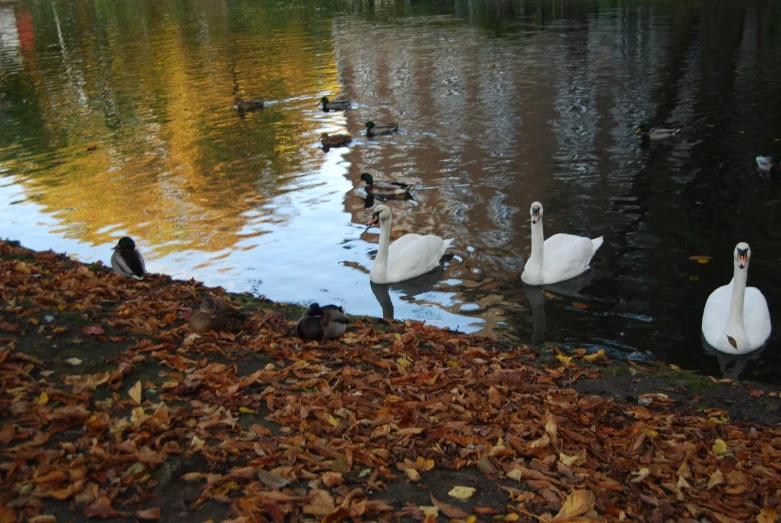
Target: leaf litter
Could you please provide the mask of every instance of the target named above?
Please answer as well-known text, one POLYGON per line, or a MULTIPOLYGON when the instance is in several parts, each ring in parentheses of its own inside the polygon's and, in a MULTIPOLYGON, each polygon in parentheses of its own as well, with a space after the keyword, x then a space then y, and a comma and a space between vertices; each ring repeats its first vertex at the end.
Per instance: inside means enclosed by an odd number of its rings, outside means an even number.
POLYGON ((372 520, 543 521, 667 520, 712 521, 776 521, 781 484, 781 435, 777 429, 730 421, 719 412, 690 411, 663 394, 648 394, 642 405, 620 405, 612 398, 582 395, 571 388, 574 381, 599 377, 596 365, 610 365, 603 352, 592 357, 577 351, 543 365, 529 347, 503 345, 488 337, 459 334, 413 322, 374 322, 367 318, 354 320, 345 342, 303 343, 293 333, 295 311, 246 298, 247 320, 240 332, 191 334, 187 321, 202 297, 224 291, 152 274, 143 283, 124 279, 99 266, 88 267, 51 252, 34 253, 8 242, 0 242, 2 261, 0 328, 0 521, 56 521, 49 513, 56 502, 64 502, 75 520, 82 517, 169 520, 182 515, 161 502, 168 484, 180 482, 196 494, 181 498, 181 509, 195 513, 207 505, 225 507, 225 521, 252 522, 372 520), (425 492, 427 475, 472 470, 485 479, 477 488, 451 484, 452 504, 430 494, 418 504, 403 504, 389 493, 400 483, 425 492), (488 507, 480 492, 492 483, 505 494, 502 502, 488 507), (102 352, 92 353, 67 354, 85 345, 102 352), (44 346, 31 352, 30 338, 44 346))

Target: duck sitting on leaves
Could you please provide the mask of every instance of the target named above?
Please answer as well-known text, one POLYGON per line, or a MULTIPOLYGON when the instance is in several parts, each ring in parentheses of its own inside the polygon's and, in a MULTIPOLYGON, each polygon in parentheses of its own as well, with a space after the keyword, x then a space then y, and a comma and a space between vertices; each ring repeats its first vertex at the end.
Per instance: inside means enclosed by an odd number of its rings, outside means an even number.
POLYGON ((345 332, 348 323, 348 319, 344 312, 342 307, 334 305, 328 305, 321 307, 318 303, 312 303, 296 324, 296 334, 302 339, 308 341, 322 341, 337 338, 345 332))
POLYGON ((674 129, 658 127, 651 128, 648 123, 643 123, 635 132, 635 134, 640 134, 643 140, 655 140, 668 138, 676 135, 681 129, 674 129))
POLYGON ((240 113, 250 112, 259 110, 264 108, 265 104, 264 100, 260 99, 256 99, 244 100, 236 96, 234 107, 240 113))
POLYGON ((321 100, 322 105, 325 112, 332 110, 345 110, 350 107, 352 102, 350 100, 342 98, 331 100, 324 96, 321 100))
POLYGON ((203 333, 212 331, 221 332, 221 331, 235 333, 241 330, 246 320, 244 314, 230 306, 224 298, 218 297, 207 297, 201 303, 199 309, 191 315, 189 323, 192 330, 198 333, 203 333))
POLYGON ((352 138, 350 135, 342 134, 330 135, 327 133, 321 133, 321 142, 323 146, 327 148, 332 147, 336 147, 345 146, 351 142, 352 138))
POLYGON ((366 184, 365 188, 366 193, 378 196, 398 196, 408 194, 411 188, 411 185, 401 182, 377 181, 376 183, 370 173, 362 173, 359 181, 364 181, 366 184))
POLYGON ((370 121, 365 124, 366 128, 366 132, 368 136, 373 136, 380 135, 391 134, 398 130, 399 124, 387 122, 387 123, 370 121))
POLYGON ((135 247, 135 242, 129 237, 122 237, 113 249, 114 251, 111 258, 111 264, 112 268, 116 273, 138 280, 143 280, 144 276, 146 272, 144 259, 140 252, 135 247))

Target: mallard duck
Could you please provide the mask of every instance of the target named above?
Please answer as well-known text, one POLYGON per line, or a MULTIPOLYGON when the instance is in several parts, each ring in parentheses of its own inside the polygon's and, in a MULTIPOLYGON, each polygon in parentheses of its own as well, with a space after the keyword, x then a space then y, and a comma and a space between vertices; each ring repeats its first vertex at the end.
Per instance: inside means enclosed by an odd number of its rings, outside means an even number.
POLYGON ((233 308, 224 298, 218 297, 207 297, 201 303, 199 309, 191 315, 189 323, 192 330, 199 333, 214 331, 218 332, 222 331, 235 333, 241 330, 246 320, 245 316, 239 311, 233 308))
POLYGON ((372 175, 369 173, 363 173, 358 181, 364 181, 366 184, 365 189, 368 194, 379 196, 395 196, 408 194, 411 188, 411 185, 405 183, 392 181, 394 182, 382 181, 374 182, 372 175))
POLYGON ((324 96, 321 100, 322 105, 325 112, 332 110, 344 110, 348 109, 351 105, 351 101, 343 98, 339 98, 331 100, 324 96))
POLYGON ((323 146, 328 147, 338 147, 345 146, 351 142, 352 138, 350 135, 342 134, 330 135, 327 133, 321 133, 321 142, 323 146))
POLYGON ((635 134, 641 134, 641 139, 647 139, 654 140, 668 138, 677 134, 681 129, 675 129, 656 127, 652 129, 648 123, 643 123, 635 132, 635 134))
POLYGON ((390 134, 398 130, 399 124, 397 123, 386 123, 380 122, 376 123, 372 121, 368 121, 365 125, 367 129, 366 132, 368 136, 374 136, 379 135, 390 134))
POLYGON ((111 265, 113 270, 117 273, 138 280, 143 280, 144 276, 146 272, 144 259, 140 252, 136 249, 134 240, 129 237, 122 237, 113 249, 114 251, 111 258, 111 265))
POLYGON ((296 324, 296 334, 305 341, 322 341, 337 338, 345 332, 348 321, 342 307, 334 305, 328 305, 321 307, 316 303, 312 303, 296 324))
POLYGON ((774 173, 781 173, 781 155, 775 155, 773 156, 757 156, 756 160, 759 170, 766 171, 774 173))
POLYGON ((256 99, 244 100, 236 96, 234 107, 240 113, 255 111, 259 110, 263 108, 265 104, 264 100, 260 99, 256 99))

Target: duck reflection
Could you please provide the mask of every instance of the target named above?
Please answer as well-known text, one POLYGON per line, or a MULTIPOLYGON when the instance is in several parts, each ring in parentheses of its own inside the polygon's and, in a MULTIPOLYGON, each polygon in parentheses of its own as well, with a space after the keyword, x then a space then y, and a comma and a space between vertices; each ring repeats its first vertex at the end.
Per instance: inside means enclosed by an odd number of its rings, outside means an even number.
POLYGON ((540 286, 534 286, 523 283, 524 292, 531 307, 533 318, 533 327, 531 339, 531 345, 541 345, 544 341, 544 334, 546 325, 544 308, 545 302, 545 292, 549 292, 553 294, 575 298, 587 298, 579 292, 585 287, 590 284, 593 274, 593 270, 589 270, 584 273, 572 279, 552 284, 540 286))
POLYGON ((378 284, 370 281, 371 288, 382 309, 382 317, 386 319, 394 319, 394 307, 390 295, 392 290, 402 292, 402 299, 409 298, 431 291, 441 279, 445 268, 444 264, 440 264, 438 268, 426 274, 404 281, 388 284, 378 284))
POLYGON ((758 359, 762 354, 767 346, 746 354, 737 354, 733 355, 719 351, 712 347, 703 338, 701 343, 706 354, 713 356, 718 360, 721 372, 723 378, 729 379, 737 381, 740 375, 745 369, 750 361, 758 359))

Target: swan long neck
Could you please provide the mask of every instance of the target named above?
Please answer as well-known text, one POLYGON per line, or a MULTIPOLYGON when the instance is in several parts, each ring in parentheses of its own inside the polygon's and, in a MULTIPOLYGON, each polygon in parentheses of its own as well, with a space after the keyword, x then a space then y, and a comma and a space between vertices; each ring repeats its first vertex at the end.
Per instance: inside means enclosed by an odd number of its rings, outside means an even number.
POLYGON ((542 272, 544 257, 544 239, 542 219, 539 220, 531 225, 531 248, 530 261, 542 272))
POLYGON ((729 313, 726 328, 726 333, 733 336, 737 340, 738 335, 745 340, 744 311, 744 300, 746 288, 747 272, 747 267, 741 269, 736 262, 734 271, 732 295, 729 313))
POLYGON ((390 242, 391 220, 390 218, 381 222, 380 227, 379 249, 375 259, 375 266, 378 267, 379 271, 383 276, 387 276, 389 246, 390 242))

